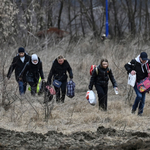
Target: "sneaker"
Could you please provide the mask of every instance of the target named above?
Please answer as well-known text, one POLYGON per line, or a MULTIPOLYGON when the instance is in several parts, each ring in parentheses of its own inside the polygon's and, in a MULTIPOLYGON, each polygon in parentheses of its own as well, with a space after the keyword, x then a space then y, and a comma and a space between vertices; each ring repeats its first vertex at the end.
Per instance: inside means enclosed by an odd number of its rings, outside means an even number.
POLYGON ((142 116, 142 113, 139 113, 138 116, 142 116))
POLYGON ((131 113, 134 114, 135 114, 135 110, 132 109, 131 113))

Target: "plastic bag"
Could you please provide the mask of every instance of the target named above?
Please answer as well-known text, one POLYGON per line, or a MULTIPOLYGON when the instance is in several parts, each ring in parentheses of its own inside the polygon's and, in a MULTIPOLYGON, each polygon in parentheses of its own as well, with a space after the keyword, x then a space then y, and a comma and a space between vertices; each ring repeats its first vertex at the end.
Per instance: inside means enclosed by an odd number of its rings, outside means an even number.
POLYGON ((131 75, 131 73, 129 73, 128 78, 128 84, 132 86, 133 88, 135 86, 136 80, 136 73, 135 75, 131 75))
MULTIPOLYGON (((40 90, 41 90, 43 82, 42 81, 40 76, 37 86, 36 91, 38 94, 40 90)), ((31 86, 30 87, 29 85, 28 90, 31 91, 31 86)))
POLYGON ((96 103, 96 98, 95 94, 92 90, 88 90, 86 94, 86 98, 91 105, 95 105, 96 103))
POLYGON ((48 85, 47 84, 46 88, 50 93, 51 95, 55 95, 56 93, 53 87, 48 85))

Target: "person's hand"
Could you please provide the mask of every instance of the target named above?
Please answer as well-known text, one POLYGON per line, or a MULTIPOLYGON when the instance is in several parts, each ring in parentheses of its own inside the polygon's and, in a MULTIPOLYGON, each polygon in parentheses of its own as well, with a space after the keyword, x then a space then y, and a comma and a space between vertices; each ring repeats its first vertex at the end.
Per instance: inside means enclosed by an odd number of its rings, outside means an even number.
POLYGON ((22 81, 22 77, 19 77, 19 81, 22 81))
POLYGON ((135 75, 136 73, 135 69, 134 71, 133 69, 131 72, 131 75, 135 75))
POLYGON ((150 73, 150 70, 148 70, 148 73, 150 73))
POLYGON ((45 79, 42 79, 43 82, 45 82, 45 79))

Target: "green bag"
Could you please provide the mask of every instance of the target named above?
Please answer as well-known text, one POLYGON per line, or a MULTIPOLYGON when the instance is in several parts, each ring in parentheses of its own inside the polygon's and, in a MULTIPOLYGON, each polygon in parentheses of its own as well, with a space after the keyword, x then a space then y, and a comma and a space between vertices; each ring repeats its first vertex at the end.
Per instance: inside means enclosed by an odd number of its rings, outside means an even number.
MULTIPOLYGON (((38 82, 36 91, 38 94, 41 88, 42 82, 41 77, 40 77, 38 82)), ((31 86, 30 87, 29 85, 28 90, 31 91, 31 86)))

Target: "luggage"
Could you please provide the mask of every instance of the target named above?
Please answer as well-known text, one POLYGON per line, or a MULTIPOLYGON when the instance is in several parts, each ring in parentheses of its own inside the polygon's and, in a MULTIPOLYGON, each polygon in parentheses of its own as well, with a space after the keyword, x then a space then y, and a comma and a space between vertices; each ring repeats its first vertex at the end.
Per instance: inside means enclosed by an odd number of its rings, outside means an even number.
MULTIPOLYGON (((150 90, 150 73, 148 73, 148 77, 145 78, 138 83, 137 82, 137 87, 140 92, 149 92, 150 90)), ((147 62, 147 67, 149 71, 149 66, 147 62)))
POLYGON ((48 85, 47 84, 46 88, 50 93, 51 95, 55 95, 56 93, 53 87, 48 85))
POLYGON ((75 82, 74 84, 73 80, 71 80, 67 82, 67 95, 69 98, 73 98, 75 95, 75 82))
MULTIPOLYGON (((37 93, 41 92, 43 88, 43 83, 41 79, 41 77, 40 77, 37 85, 36 92, 37 93)), ((31 87, 29 85, 28 90, 31 91, 31 87)))
POLYGON ((90 75, 92 75, 92 73, 95 67, 96 67, 96 73, 98 76, 98 70, 96 66, 97 65, 91 65, 90 71, 90 75))
POLYGON ((145 78, 138 83, 137 82, 137 87, 140 92, 149 92, 150 90, 150 78, 148 77, 145 78))
POLYGON ((91 105, 95 105, 96 103, 96 98, 95 94, 92 90, 88 90, 86 94, 86 98, 91 105))

